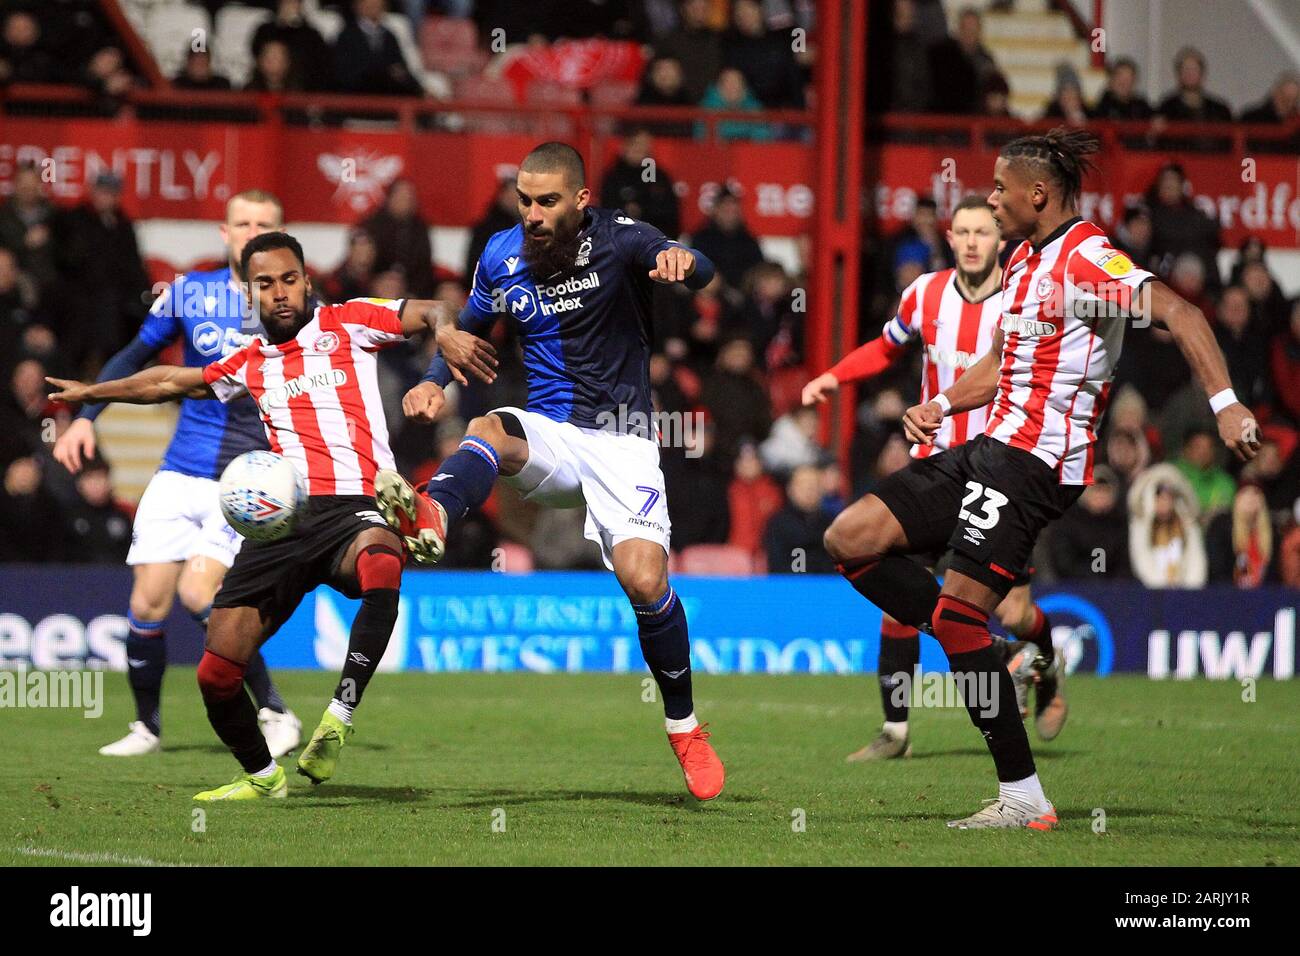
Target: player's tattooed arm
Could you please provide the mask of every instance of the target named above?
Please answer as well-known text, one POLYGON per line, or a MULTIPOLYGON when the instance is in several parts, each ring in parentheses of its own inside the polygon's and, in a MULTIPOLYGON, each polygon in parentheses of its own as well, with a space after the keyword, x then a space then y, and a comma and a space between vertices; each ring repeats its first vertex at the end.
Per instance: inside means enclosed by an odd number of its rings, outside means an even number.
POLYGON ((903 418, 904 431, 908 440, 916 444, 930 445, 945 416, 979 408, 991 402, 996 394, 1003 343, 1002 329, 996 329, 989 351, 977 362, 968 368, 943 395, 949 405, 946 411, 939 401, 933 400, 909 408, 903 418))
MULTIPOLYGON (((1163 325, 1171 334, 1191 369, 1196 380, 1209 397, 1231 390, 1231 381, 1223 355, 1203 313, 1199 308, 1184 299, 1158 279, 1145 283, 1137 313, 1163 325)), ((1224 444, 1243 462, 1255 458, 1260 446, 1259 430, 1255 418, 1247 407, 1238 400, 1216 411, 1217 429, 1224 444)))
POLYGON ((56 389, 48 397, 71 404, 89 402, 118 402, 130 404, 157 404, 185 398, 216 398, 215 393, 205 381, 203 368, 161 365, 155 366, 127 377, 90 384, 48 377, 46 381, 56 389))
POLYGON ((402 314, 402 329, 407 336, 426 330, 434 335, 440 352, 455 379, 463 385, 467 385, 466 372, 487 383, 495 381, 497 361, 495 348, 491 343, 471 333, 458 328, 455 309, 447 303, 437 300, 408 300, 402 314))

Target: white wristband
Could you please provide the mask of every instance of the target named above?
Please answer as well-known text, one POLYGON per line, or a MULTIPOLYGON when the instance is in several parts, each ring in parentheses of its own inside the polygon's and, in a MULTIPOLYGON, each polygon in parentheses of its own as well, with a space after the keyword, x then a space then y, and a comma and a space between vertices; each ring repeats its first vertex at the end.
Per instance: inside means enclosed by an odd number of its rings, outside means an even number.
POLYGON ((1210 397, 1209 402, 1212 410, 1216 415, 1225 408, 1238 402, 1238 400, 1232 388, 1227 388, 1210 397))
POLYGON ((941 392, 931 399, 932 402, 939 405, 941 409, 942 416, 947 417, 951 411, 951 403, 947 397, 941 392))

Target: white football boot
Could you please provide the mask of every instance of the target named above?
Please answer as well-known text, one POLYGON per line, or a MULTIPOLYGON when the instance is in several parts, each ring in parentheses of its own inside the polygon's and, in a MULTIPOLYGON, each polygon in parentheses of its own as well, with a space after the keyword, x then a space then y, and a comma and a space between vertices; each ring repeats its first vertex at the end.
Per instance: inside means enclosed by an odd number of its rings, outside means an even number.
POLYGON ((258 719, 261 730, 267 742, 272 758, 277 759, 284 756, 297 748, 301 741, 301 721, 290 711, 280 713, 263 707, 258 713, 258 719))
POLYGON ((1048 801, 1044 807, 1033 809, 1011 804, 999 798, 984 801, 985 806, 979 811, 969 817, 948 822, 946 827, 963 830, 1001 828, 1026 828, 1038 830, 1052 830, 1058 826, 1058 820, 1054 806, 1048 801))
POLYGON ((99 749, 98 753, 107 756, 137 756, 160 752, 161 748, 160 737, 152 733, 144 723, 137 720, 129 724, 129 733, 124 737, 99 749))

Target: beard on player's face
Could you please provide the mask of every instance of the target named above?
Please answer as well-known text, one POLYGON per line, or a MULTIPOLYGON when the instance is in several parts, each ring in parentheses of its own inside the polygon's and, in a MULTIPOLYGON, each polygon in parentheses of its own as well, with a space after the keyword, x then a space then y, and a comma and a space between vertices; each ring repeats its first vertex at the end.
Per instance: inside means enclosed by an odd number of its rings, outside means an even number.
POLYGON ((270 303, 259 303, 261 307, 260 318, 271 344, 279 345, 293 339, 309 320, 305 304, 301 307, 286 302, 270 303))
POLYGON ((523 256, 534 277, 545 278, 556 273, 572 270, 580 244, 578 237, 583 217, 583 212, 575 207, 565 217, 557 217, 552 224, 523 222, 524 237, 523 256))

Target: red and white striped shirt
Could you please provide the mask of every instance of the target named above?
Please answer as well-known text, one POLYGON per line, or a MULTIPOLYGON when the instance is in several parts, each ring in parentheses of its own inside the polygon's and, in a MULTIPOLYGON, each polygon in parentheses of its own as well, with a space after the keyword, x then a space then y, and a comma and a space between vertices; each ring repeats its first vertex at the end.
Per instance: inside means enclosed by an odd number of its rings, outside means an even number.
POLYGON ((293 339, 276 346, 257 339, 247 347, 205 367, 204 379, 223 403, 246 392, 257 402, 272 450, 290 459, 306 477, 310 495, 374 495, 374 477, 379 468, 395 468, 378 383, 375 351, 405 340, 399 315, 405 300, 356 299, 337 305, 317 307, 312 317, 293 339))
POLYGON ((1004 307, 1000 323, 1004 336, 1000 377, 986 434, 1015 448, 1031 452, 1057 471, 1061 485, 1091 485, 1098 424, 1106 407, 1126 325, 1140 286, 1153 276, 1112 246, 1104 232, 1092 222, 1076 219, 1064 224, 1038 249, 1025 240, 1009 260, 1003 277, 1004 307))
MULTIPOLYGON (((968 301, 958 289, 955 268, 921 275, 904 291, 897 315, 886 324, 881 336, 900 346, 920 334, 924 346, 922 375, 921 404, 925 403, 952 386, 962 373, 990 350, 996 324, 1001 313, 1002 293, 999 289, 978 302, 968 301)), ((988 410, 987 406, 945 417, 935 435, 933 445, 914 444, 910 453, 915 457, 923 457, 961 444, 984 431, 988 410)))

